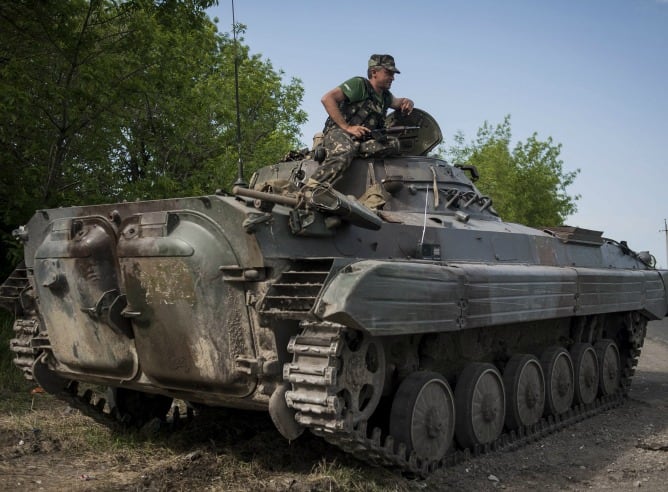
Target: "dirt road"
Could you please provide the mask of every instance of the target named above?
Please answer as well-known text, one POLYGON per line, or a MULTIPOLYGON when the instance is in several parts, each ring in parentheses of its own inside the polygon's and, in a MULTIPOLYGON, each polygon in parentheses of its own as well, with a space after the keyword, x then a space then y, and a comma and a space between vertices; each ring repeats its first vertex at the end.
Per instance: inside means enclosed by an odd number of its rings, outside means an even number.
POLYGON ((267 417, 215 420, 202 427, 177 432, 166 437, 117 436, 48 396, 37 395, 30 410, 30 400, 14 406, 3 403, 5 409, 0 418, 0 490, 119 490, 392 490, 461 490, 465 491, 506 490, 644 490, 653 491, 668 490, 668 321, 650 323, 648 335, 628 400, 622 407, 608 411, 517 450, 480 457, 454 467, 438 471, 426 480, 414 480, 383 469, 371 468, 309 435, 289 444, 278 435, 267 417))

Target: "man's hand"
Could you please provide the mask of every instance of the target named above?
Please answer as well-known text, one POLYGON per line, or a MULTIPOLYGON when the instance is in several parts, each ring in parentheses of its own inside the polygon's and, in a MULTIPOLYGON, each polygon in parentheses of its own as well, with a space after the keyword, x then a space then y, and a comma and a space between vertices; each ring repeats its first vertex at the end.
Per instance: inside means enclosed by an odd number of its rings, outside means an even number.
POLYGON ((366 135, 370 133, 371 130, 363 126, 359 125, 351 125, 344 128, 344 130, 355 138, 359 139, 363 139, 366 135))
POLYGON ((414 104, 412 100, 407 98, 403 98, 403 100, 402 100, 399 108, 402 113, 407 114, 407 115, 411 113, 414 107, 414 104))

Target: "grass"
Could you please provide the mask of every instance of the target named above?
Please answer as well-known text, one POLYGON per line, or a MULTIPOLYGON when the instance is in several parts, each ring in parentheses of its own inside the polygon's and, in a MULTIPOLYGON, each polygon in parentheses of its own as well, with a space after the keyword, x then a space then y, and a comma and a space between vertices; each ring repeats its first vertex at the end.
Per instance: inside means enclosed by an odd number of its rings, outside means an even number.
POLYGON ((388 474, 384 470, 372 469, 367 469, 345 466, 341 466, 335 461, 329 461, 323 457, 313 469, 312 475, 318 477, 318 481, 322 484, 329 485, 330 489, 351 491, 355 492, 400 491, 409 490, 405 482, 398 477, 394 477, 394 480, 388 480, 388 474), (366 478, 360 481, 360 477, 366 478))
MULTIPOLYGON (((12 466, 20 467, 22 458, 29 464, 32 456, 39 456, 40 463, 58 476, 72 476, 80 470, 95 477, 95 487, 104 490, 245 490, 349 491, 363 492, 416 490, 409 481, 386 469, 371 467, 356 460, 307 432, 298 440, 289 443, 278 434, 266 413, 219 409, 207 411, 177 430, 166 429, 157 433, 144 434, 140 431, 114 431, 69 408, 66 404, 47 394, 32 394, 28 391, 14 392, 6 391, 0 403, 0 462, 4 456, 12 456, 12 466)), ((46 475, 33 477, 44 482, 55 479, 46 475)), ((0 490, 6 485, 0 476, 0 490)))

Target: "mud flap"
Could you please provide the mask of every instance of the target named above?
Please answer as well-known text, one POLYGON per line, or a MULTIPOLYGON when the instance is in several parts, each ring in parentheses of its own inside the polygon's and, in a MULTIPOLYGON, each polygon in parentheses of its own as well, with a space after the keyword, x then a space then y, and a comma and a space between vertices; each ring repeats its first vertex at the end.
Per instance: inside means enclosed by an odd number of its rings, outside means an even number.
POLYGON ((42 388, 47 392, 51 394, 59 394, 65 392, 66 387, 70 381, 61 377, 48 367, 44 360, 47 354, 44 354, 35 361, 32 368, 32 373, 35 380, 39 385, 42 388))
POLYGON ((283 383, 276 388, 270 397, 268 411, 275 426, 282 436, 289 440, 295 440, 303 433, 305 428, 296 422, 295 417, 295 410, 288 407, 285 397, 286 392, 291 389, 289 383, 283 383))

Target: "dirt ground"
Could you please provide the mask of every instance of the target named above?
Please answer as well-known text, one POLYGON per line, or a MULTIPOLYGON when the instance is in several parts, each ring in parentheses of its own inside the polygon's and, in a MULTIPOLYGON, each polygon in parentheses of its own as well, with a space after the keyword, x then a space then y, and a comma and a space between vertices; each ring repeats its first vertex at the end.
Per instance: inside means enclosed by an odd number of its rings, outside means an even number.
POLYGON ((265 415, 250 419, 248 415, 228 414, 188 425, 183 429, 162 434, 118 435, 80 415, 47 395, 24 397, 26 404, 8 405, 0 417, 0 490, 95 491, 165 490, 447 490, 479 491, 490 490, 668 490, 668 321, 651 324, 628 402, 621 407, 605 412, 520 449, 479 457, 451 468, 440 470, 424 480, 405 477, 389 470, 369 467, 308 434, 291 444, 280 438, 265 415))

